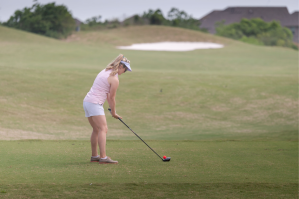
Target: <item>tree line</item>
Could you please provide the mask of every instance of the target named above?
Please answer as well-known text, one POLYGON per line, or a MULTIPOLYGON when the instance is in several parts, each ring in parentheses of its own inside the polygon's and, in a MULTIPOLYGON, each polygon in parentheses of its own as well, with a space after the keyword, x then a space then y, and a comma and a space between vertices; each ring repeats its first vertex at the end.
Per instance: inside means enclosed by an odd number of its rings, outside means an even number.
MULTIPOLYGON (((5 22, 2 25, 34 33, 59 39, 61 38, 65 38, 71 34, 75 29, 76 24, 71 13, 65 5, 56 5, 55 3, 41 4, 34 0, 34 4, 30 7, 26 7, 21 10, 16 10, 12 16, 5 22)), ((138 25, 162 25, 186 28, 195 30, 206 31, 203 29, 199 28, 200 24, 199 20, 194 18, 186 13, 185 11, 181 11, 176 8, 172 8, 168 13, 168 18, 165 17, 160 9, 154 10, 150 10, 142 15, 136 15, 121 22, 118 19, 101 21, 101 16, 95 16, 87 20, 81 24, 81 29, 84 30, 100 29, 105 28, 116 28, 121 26, 138 25)))
POLYGON ((160 9, 154 10, 150 9, 141 15, 136 14, 129 18, 128 18, 121 22, 118 19, 101 21, 101 16, 96 16, 86 20, 85 24, 81 27, 84 30, 107 28, 115 28, 123 26, 138 25, 159 25, 179 27, 207 32, 205 29, 200 29, 200 21, 187 14, 185 11, 175 8, 171 8, 169 12, 167 13, 167 17, 165 17, 160 9))
MULTIPOLYGON (((31 32, 38 34, 60 39, 69 36, 75 29, 76 24, 71 13, 65 5, 57 5, 54 3, 50 3, 43 5, 34 0, 34 3, 31 7, 20 10, 16 10, 9 20, 1 24, 2 25, 31 32)), ((289 29, 281 26, 276 20, 268 23, 259 18, 254 19, 242 19, 239 23, 235 23, 228 25, 224 25, 224 21, 216 23, 216 35, 222 36, 257 45, 278 46, 290 47, 295 49, 299 48, 292 42, 293 34, 289 29)), ((113 28, 124 26, 137 25, 160 25, 178 27, 207 32, 207 30, 200 28, 200 21, 187 14, 185 11, 175 8, 171 8, 165 17, 160 9, 154 10, 149 9, 149 10, 140 15, 135 15, 120 22, 118 19, 101 21, 102 16, 96 16, 86 20, 81 26, 81 30, 89 30, 113 28)))

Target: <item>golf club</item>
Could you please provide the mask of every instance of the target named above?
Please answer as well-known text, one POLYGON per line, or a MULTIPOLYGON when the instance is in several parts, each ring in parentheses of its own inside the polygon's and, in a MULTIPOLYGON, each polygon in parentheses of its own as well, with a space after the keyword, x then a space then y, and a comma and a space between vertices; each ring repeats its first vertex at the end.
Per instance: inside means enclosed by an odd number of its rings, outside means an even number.
MULTIPOLYGON (((121 120, 123 119, 118 118, 121 122, 135 134, 138 138, 152 150, 162 161, 166 162, 170 161, 171 157, 167 157, 164 159, 153 150, 147 143, 134 132, 126 123, 121 120)), ((111 110, 109 107, 108 109, 111 115, 111 110)))

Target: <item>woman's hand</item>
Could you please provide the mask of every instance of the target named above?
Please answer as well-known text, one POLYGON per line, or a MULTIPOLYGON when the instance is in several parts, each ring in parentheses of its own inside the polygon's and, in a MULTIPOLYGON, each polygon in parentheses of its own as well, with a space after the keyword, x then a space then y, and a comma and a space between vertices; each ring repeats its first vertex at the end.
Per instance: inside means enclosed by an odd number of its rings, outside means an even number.
POLYGON ((118 118, 122 119, 122 117, 115 113, 116 114, 112 114, 112 118, 113 117, 116 119, 120 119, 118 118))
POLYGON ((118 118, 122 119, 123 118, 114 112, 116 111, 112 112, 110 108, 108 108, 109 111, 113 118, 114 117, 116 119, 120 119, 118 118))

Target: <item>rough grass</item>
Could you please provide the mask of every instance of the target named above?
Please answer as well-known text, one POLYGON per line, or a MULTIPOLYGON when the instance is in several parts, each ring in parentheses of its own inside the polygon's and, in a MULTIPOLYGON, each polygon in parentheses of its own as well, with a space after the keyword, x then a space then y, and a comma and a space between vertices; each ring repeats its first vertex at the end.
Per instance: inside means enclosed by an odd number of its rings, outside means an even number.
POLYGON ((204 33, 197 31, 189 30, 181 28, 174 28, 159 26, 146 26, 133 26, 124 28, 120 28, 108 30, 96 31, 84 31, 70 36, 64 41, 70 42, 74 42, 92 44, 102 44, 104 43, 116 45, 129 45, 133 43, 149 43, 153 42, 176 41, 186 41, 197 42, 195 41, 204 42, 213 42, 225 44, 231 44, 235 41, 224 38, 217 37, 213 35, 204 33))
MULTIPOLYGON (((142 42, 169 40, 181 40, 212 41, 225 44, 226 48, 214 50, 198 50, 190 52, 167 52, 121 51, 132 61, 133 73, 126 73, 120 77, 120 85, 117 95, 117 111, 135 131, 146 139, 176 140, 181 139, 193 140, 238 139, 297 140, 298 122, 298 79, 297 75, 298 57, 297 52, 283 48, 260 47, 236 42, 195 31, 177 28, 144 26, 75 34, 74 37, 85 38, 90 34, 108 39, 91 40, 92 44, 79 40, 59 41, 11 29, 0 27, 0 61, 0 112, 0 139, 89 139, 90 129, 82 109, 82 100, 90 88, 98 72, 106 66, 120 51, 114 48, 117 41, 142 42), (158 34, 148 34, 155 31, 158 34)), ((109 130, 108 139, 136 139, 121 123, 108 117, 109 130)))

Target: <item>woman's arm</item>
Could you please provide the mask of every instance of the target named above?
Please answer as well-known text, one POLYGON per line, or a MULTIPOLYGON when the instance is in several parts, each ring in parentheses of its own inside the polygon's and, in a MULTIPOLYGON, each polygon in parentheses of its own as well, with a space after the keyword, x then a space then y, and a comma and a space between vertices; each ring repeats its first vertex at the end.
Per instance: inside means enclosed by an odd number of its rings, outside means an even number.
POLYGON ((110 93, 107 93, 107 99, 109 106, 110 108, 111 106, 110 97, 110 93))
POLYGON ((122 117, 120 117, 120 116, 116 114, 116 100, 115 102, 116 92, 119 85, 119 81, 117 77, 115 76, 109 76, 108 78, 108 82, 111 86, 110 89, 110 93, 107 94, 107 100, 111 109, 111 113, 113 117, 117 119, 120 118, 122 119, 122 117))

